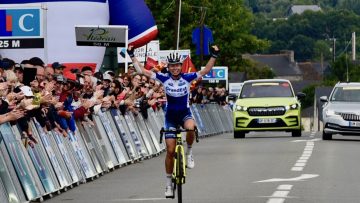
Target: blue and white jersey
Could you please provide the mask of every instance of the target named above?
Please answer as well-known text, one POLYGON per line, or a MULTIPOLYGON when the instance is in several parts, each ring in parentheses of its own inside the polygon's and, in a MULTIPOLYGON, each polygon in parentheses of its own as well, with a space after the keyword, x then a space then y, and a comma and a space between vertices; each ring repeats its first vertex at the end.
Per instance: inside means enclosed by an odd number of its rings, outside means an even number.
POLYGON ((195 73, 182 73, 180 77, 180 79, 176 80, 172 79, 170 74, 168 73, 153 73, 152 78, 157 80, 161 82, 163 84, 167 99, 166 107, 167 111, 178 111, 186 109, 190 107, 189 104, 190 89, 191 83, 192 81, 201 77, 201 76, 198 71, 195 73))

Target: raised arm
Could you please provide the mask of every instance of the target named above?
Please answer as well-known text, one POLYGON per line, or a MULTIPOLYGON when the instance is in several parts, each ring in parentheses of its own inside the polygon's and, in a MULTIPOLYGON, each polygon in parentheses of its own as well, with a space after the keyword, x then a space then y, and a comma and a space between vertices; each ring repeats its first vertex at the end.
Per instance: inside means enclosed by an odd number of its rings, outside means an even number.
POLYGON ((211 47, 211 57, 205 67, 205 68, 199 71, 200 75, 203 76, 210 72, 210 71, 213 67, 215 65, 216 59, 218 56, 220 51, 218 47, 215 45, 211 47))
POLYGON ((138 60, 135 56, 134 53, 134 47, 131 45, 130 45, 127 50, 127 52, 129 55, 135 68, 138 73, 142 73, 147 76, 151 78, 153 74, 153 72, 144 68, 144 67, 138 60))

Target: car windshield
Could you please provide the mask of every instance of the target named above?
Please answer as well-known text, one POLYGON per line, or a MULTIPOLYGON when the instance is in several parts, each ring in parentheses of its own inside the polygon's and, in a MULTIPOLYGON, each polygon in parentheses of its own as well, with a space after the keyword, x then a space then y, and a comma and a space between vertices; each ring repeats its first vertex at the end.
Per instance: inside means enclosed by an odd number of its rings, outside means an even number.
POLYGON ((293 97, 293 93, 290 84, 287 82, 255 82, 251 83, 247 83, 243 85, 242 90, 240 96, 240 98, 251 98, 272 97, 293 97))
POLYGON ((351 87, 347 86, 349 87, 336 87, 330 99, 330 101, 338 101, 355 102, 360 102, 360 86, 351 87))

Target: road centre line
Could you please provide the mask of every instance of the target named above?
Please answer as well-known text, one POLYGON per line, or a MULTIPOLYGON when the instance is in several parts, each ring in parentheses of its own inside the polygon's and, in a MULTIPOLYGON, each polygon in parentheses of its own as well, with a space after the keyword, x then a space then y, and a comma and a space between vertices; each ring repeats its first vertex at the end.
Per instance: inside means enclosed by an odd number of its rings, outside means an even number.
POLYGON ((277 188, 277 192, 276 190, 268 200, 267 203, 283 203, 288 196, 289 193, 293 186, 294 185, 283 184, 285 185, 279 185, 277 188))
POLYGON ((291 190, 293 186, 294 185, 283 184, 285 185, 279 185, 277 189, 278 190, 291 190))
POLYGON ((308 141, 307 140, 306 145, 305 147, 302 155, 297 161, 293 167, 292 166, 291 171, 302 171, 304 167, 305 167, 308 160, 311 156, 314 148, 314 139, 310 141, 308 141))

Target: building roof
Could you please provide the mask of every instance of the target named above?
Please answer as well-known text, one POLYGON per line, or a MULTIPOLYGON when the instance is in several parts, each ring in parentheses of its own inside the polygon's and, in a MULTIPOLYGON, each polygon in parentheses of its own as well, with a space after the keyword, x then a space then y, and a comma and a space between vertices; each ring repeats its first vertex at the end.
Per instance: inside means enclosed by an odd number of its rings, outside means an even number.
POLYGON ((261 64, 267 66, 269 66, 275 74, 275 75, 279 77, 286 76, 292 76, 301 75, 301 72, 298 67, 296 63, 289 60, 289 56, 286 54, 276 54, 272 55, 248 55, 248 57, 261 64))
POLYGON ((303 63, 298 63, 298 66, 301 71, 303 75, 303 80, 320 80, 322 79, 322 75, 315 69, 314 64, 314 63, 309 62, 305 62, 303 63))
POLYGON ((316 12, 319 11, 321 11, 321 7, 317 5, 294 5, 292 6, 291 6, 288 12, 288 15, 298 14, 302 14, 304 12, 308 10, 316 12))

